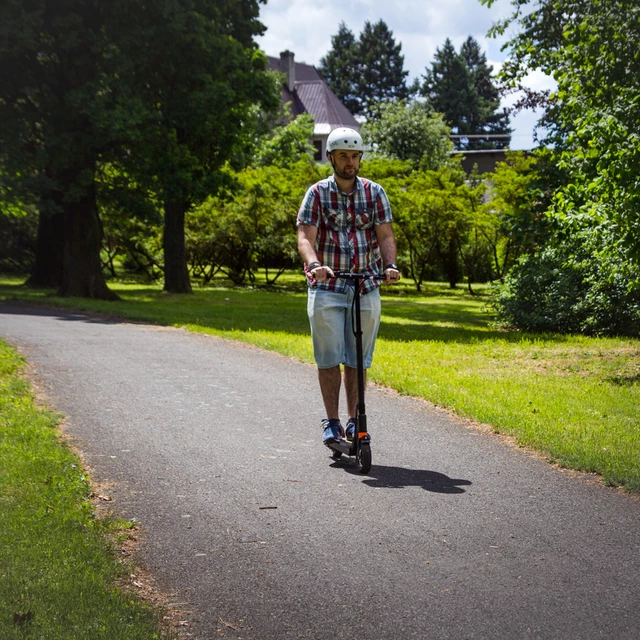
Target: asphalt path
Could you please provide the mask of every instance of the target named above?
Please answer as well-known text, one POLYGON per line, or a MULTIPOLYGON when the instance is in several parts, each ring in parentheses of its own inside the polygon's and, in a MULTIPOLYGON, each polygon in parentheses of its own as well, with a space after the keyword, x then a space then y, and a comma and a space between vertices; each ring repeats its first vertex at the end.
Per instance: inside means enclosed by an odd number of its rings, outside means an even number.
POLYGON ((360 475, 352 464, 335 463, 321 444, 321 405, 314 367, 237 343, 180 330, 122 323, 80 314, 0 304, 0 335, 18 348, 32 365, 37 385, 67 418, 67 429, 99 482, 107 483, 118 516, 139 521, 145 533, 137 557, 187 619, 194 638, 293 639, 481 639, 634 639, 640 638, 640 500, 587 479, 560 471, 539 459, 420 401, 369 386, 367 404, 374 462, 370 475, 360 475))

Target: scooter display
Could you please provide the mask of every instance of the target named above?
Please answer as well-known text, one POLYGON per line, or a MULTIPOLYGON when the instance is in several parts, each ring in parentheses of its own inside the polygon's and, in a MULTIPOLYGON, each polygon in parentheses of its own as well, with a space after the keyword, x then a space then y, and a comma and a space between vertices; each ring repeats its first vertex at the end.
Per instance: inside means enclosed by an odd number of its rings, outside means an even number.
POLYGON ((365 386, 362 339, 363 334, 361 325, 360 302, 361 289, 363 281, 369 279, 384 280, 386 276, 363 273, 358 273, 342 271, 335 271, 335 277, 353 282, 355 290, 354 294, 352 320, 352 327, 356 342, 358 395, 358 400, 356 412, 356 428, 352 439, 343 438, 328 445, 332 450, 332 459, 339 460, 344 454, 355 458, 356 464, 360 473, 366 474, 370 471, 372 462, 371 439, 367 429, 367 420, 365 404, 365 386))

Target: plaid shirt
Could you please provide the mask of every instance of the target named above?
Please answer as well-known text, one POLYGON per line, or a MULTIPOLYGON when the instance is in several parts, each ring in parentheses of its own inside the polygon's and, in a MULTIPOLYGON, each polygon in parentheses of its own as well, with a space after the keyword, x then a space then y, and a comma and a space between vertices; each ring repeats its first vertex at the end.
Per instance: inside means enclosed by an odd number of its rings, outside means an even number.
MULTIPOLYGON (((315 249, 321 264, 336 270, 381 274, 383 270, 382 260, 375 229, 377 225, 392 222, 391 206, 384 189, 377 183, 357 177, 355 190, 348 195, 340 191, 334 177, 330 176, 309 188, 301 204, 297 218, 297 225, 314 225, 318 230, 315 249)), ((309 286, 344 293, 348 284, 344 280, 333 278, 326 281, 317 281, 304 266, 309 286)), ((380 286, 380 281, 364 280, 363 287, 366 293, 380 286)))

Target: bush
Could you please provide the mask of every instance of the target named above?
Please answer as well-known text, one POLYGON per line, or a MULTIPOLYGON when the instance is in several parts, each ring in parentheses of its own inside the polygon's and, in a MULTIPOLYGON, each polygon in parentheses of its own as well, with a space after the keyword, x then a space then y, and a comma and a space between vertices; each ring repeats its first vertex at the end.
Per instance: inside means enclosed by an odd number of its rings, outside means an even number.
POLYGON ((30 209, 18 214, 0 212, 0 246, 2 250, 0 254, 0 272, 9 273, 25 274, 31 272, 35 262, 36 241, 38 222, 38 214, 30 209))
POLYGON ((494 285, 491 304, 502 324, 527 331, 555 332, 610 336, 640 336, 640 289, 637 284, 640 273, 620 248, 599 253, 592 250, 597 233, 587 238, 579 236, 573 240, 544 248, 532 255, 522 257, 500 285, 494 285))

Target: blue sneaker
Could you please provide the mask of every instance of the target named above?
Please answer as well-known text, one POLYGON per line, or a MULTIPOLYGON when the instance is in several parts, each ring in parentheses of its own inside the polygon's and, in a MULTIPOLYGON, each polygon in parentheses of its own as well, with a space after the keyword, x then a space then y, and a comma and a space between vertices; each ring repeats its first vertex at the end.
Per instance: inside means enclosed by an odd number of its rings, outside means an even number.
MULTIPOLYGON (((346 424, 346 433, 345 438, 349 441, 353 441, 355 437, 356 427, 356 418, 349 418, 346 424)), ((369 440, 370 442, 370 436, 367 436, 369 440)))
POLYGON ((322 426, 324 430, 323 437, 323 444, 328 445, 339 440, 344 434, 344 430, 339 419, 328 419, 326 418, 322 420, 322 426))
POLYGON ((349 418, 346 424, 346 439, 352 442, 355 436, 356 426, 356 418, 349 418))

